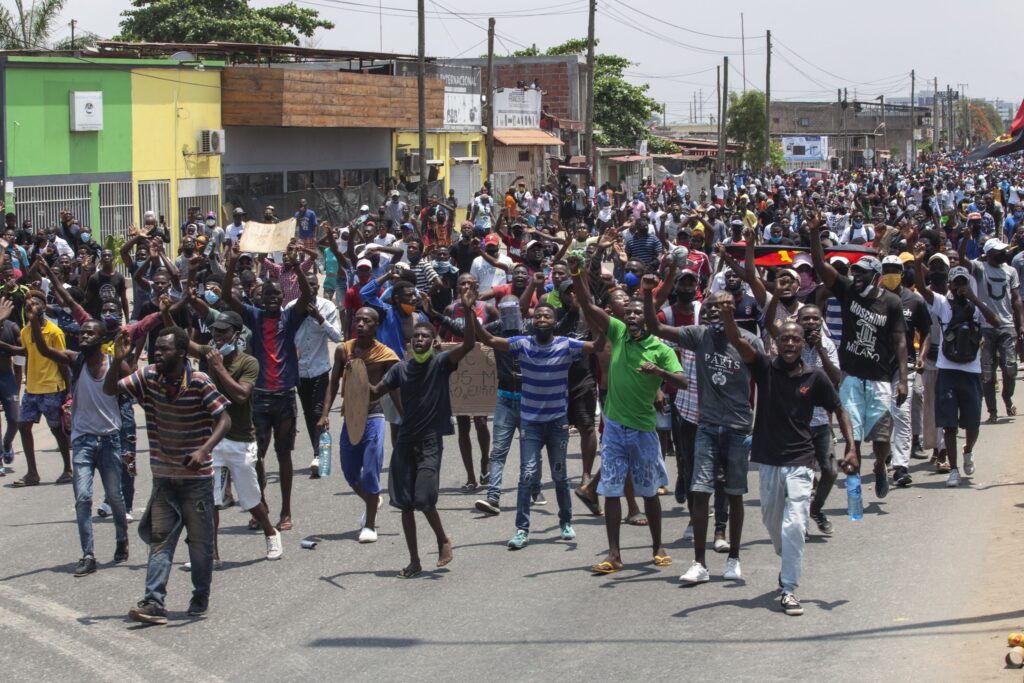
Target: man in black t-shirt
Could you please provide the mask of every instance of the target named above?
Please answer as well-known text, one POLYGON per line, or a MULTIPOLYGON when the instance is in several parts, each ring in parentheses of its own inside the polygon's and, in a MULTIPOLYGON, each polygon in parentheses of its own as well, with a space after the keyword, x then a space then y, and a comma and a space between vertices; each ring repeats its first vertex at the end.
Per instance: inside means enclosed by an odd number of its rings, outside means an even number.
POLYGON ((892 426, 892 405, 902 406, 908 395, 906 325, 899 297, 879 286, 882 270, 881 262, 873 256, 863 256, 850 266, 850 277, 842 276, 825 260, 820 235, 822 221, 820 215, 814 214, 807 217, 811 244, 812 258, 819 279, 840 302, 843 324, 839 352, 840 367, 845 374, 840 389, 840 397, 850 416, 858 457, 862 441, 871 441, 875 458, 875 494, 883 499, 890 490, 886 461, 889 455, 892 426))
POLYGON ((108 300, 113 300, 118 302, 122 311, 124 320, 129 320, 129 310, 126 292, 126 283, 125 278, 114 270, 113 253, 111 249, 103 249, 100 258, 100 269, 89 277, 86 290, 86 300, 83 306, 92 317, 99 319, 103 301, 108 300))
POLYGON ((475 292, 470 287, 462 295, 465 331, 461 345, 449 351, 435 352, 436 335, 434 327, 429 322, 420 322, 414 326, 411 339, 411 358, 393 365, 381 381, 370 387, 369 400, 371 404, 390 391, 399 390, 402 418, 390 463, 389 493, 392 506, 401 510, 403 530, 410 556, 410 563, 398 573, 398 578, 411 578, 422 572, 419 555, 414 512, 418 510, 423 513, 435 534, 438 546, 438 568, 447 565, 453 558, 451 540, 445 533, 436 507, 444 436, 452 434, 449 379, 461 360, 475 346, 475 328, 470 322, 475 310, 475 292))
POLYGON ((796 322, 783 323, 776 338, 778 356, 773 360, 755 348, 740 332, 728 307, 722 307, 721 315, 727 337, 749 369, 757 387, 757 408, 752 440, 751 461, 759 464, 760 496, 762 518, 776 553, 782 560, 779 584, 782 589, 781 608, 787 615, 798 616, 804 612, 794 593, 800 578, 816 459, 809 425, 814 408, 821 407, 835 415, 846 443, 846 452, 839 466, 848 474, 857 472, 859 465, 850 419, 840 402, 835 388, 821 369, 806 366, 801 358, 805 342, 803 328, 796 322))

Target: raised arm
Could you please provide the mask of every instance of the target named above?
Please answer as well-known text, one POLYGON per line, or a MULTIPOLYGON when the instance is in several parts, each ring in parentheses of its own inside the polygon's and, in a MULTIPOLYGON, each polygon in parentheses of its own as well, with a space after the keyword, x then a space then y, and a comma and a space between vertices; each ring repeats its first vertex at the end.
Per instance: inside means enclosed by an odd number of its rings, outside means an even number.
POLYGON ((652 274, 645 274, 641 282, 645 323, 646 329, 651 333, 663 339, 676 343, 680 338, 680 328, 670 326, 661 322, 658 318, 654 303, 653 292, 658 282, 657 276, 652 274))
POLYGON ((573 281, 575 294, 581 311, 588 325, 599 334, 606 334, 609 327, 609 317, 606 311, 594 304, 584 274, 581 269, 582 262, 579 256, 571 253, 567 258, 567 263, 569 270, 569 274, 573 281))
POLYGON ((826 262, 820 236, 821 222, 820 214, 816 213, 808 217, 807 223, 810 241, 812 261, 817 274, 822 283, 829 289, 833 287, 839 275, 835 268, 826 262))
POLYGON ((926 251, 926 245, 922 242, 918 242, 914 245, 915 257, 915 285, 917 292, 921 294, 927 304, 931 306, 934 300, 934 292, 927 286, 925 273, 926 251))
POLYGON ((241 315, 244 313, 244 306, 241 301, 237 300, 234 295, 234 288, 233 286, 238 258, 240 254, 240 250, 237 242, 234 242, 228 252, 225 275, 222 288, 222 297, 225 303, 230 308, 241 315))
POLYGON ((458 363, 475 347, 476 337, 476 325, 474 309, 475 301, 475 293, 472 289, 468 289, 462 293, 462 302, 464 313, 464 318, 466 325, 463 337, 462 344, 454 349, 449 353, 453 363, 458 363))
POLYGON ((43 321, 41 309, 32 309, 29 314, 29 321, 31 338, 33 343, 42 355, 48 359, 64 366, 70 365, 75 358, 77 357, 78 353, 73 351, 54 349, 48 346, 42 333, 42 325, 43 321))
MULTIPOLYGON (((478 338, 481 343, 498 351, 508 353, 510 350, 510 344, 508 338, 494 336, 487 330, 485 326, 480 325, 476 319, 475 315, 470 315, 465 317, 465 325, 464 332, 468 333, 469 328, 472 327, 474 333, 478 338)), ((462 338, 465 339, 465 333, 462 338)))
POLYGON ((721 319, 724 325, 726 336, 732 346, 736 349, 744 363, 750 364, 757 358, 757 350, 742 335, 734 317, 734 302, 732 296, 725 292, 718 292, 710 303, 718 303, 721 319))
POLYGON ((223 364, 223 355, 216 349, 210 349, 205 356, 210 373, 217 378, 219 387, 232 403, 243 403, 249 399, 254 385, 250 382, 237 382, 223 364))

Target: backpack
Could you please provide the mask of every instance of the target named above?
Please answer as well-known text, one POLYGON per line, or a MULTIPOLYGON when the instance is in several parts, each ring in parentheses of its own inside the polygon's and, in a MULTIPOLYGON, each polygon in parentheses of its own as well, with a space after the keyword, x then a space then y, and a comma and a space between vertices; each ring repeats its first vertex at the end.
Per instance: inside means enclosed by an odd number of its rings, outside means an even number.
POLYGON ((942 352, 949 361, 957 363, 970 363, 976 360, 979 351, 982 336, 980 324, 975 321, 975 306, 971 304, 960 306, 951 302, 953 311, 950 322, 943 331, 942 346, 942 352))

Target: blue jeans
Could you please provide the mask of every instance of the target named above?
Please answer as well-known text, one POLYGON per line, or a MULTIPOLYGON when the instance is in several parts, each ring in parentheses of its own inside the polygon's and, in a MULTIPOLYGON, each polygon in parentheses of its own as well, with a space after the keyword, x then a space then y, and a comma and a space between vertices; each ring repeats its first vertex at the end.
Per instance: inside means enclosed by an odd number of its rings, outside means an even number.
POLYGON ((750 447, 747 433, 730 427, 701 422, 698 427, 695 443, 695 460, 691 491, 698 493, 714 493, 716 488, 715 483, 719 473, 724 471, 724 491, 727 496, 746 495, 750 447))
POLYGON ((152 494, 139 528, 139 535, 149 546, 149 553, 144 598, 163 607, 175 548, 182 530, 186 529, 194 595, 209 595, 213 568, 214 517, 213 478, 176 478, 154 477, 152 494))
POLYGON ((517 500, 516 529, 529 530, 530 512, 532 497, 541 471, 541 451, 546 446, 552 479, 554 483, 559 511, 558 514, 560 525, 571 521, 572 516, 570 491, 566 467, 566 456, 569 437, 567 420, 564 416, 558 419, 546 422, 520 422, 520 450, 521 466, 517 500))
POLYGON ((514 434, 520 420, 520 401, 498 395, 496 402, 495 412, 493 418, 492 445, 489 460, 489 485, 487 499, 500 500, 501 488, 503 472, 514 434))
POLYGON ((121 489, 126 510, 130 511, 134 505, 135 488, 136 428, 136 424, 133 409, 134 402, 121 396, 120 401, 120 410, 122 421, 122 425, 120 433, 122 470, 121 489))
POLYGON ((72 442, 73 487, 78 528, 83 555, 94 555, 94 538, 92 520, 92 496, 94 472, 98 469, 107 499, 111 507, 117 541, 127 541, 127 527, 126 510, 121 493, 122 477, 119 434, 115 432, 107 435, 82 434, 72 442))

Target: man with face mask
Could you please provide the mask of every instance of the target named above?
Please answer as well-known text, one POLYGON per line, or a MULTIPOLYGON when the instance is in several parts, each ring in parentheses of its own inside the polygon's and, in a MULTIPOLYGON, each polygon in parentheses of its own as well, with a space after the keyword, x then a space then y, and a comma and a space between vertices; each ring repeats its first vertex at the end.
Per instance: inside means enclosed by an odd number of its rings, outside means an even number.
MULTIPOLYGON (((883 258, 882 263, 883 274, 879 282, 881 286, 899 296, 906 325, 907 373, 908 387, 915 387, 918 372, 923 371, 923 359, 927 354, 930 343, 931 317, 922 296, 912 290, 914 274, 913 265, 914 258, 912 254, 905 252, 898 256, 890 255, 883 258), (915 335, 920 338, 920 351, 915 346, 915 335)), ((894 484, 899 487, 909 486, 912 482, 908 472, 913 444, 912 409, 913 402, 908 400, 892 409, 893 429, 891 445, 894 484)))
POLYGON ((219 260, 221 255, 226 237, 225 230, 217 224, 217 214, 211 211, 206 214, 202 227, 202 234, 206 236, 208 243, 213 245, 209 249, 209 258, 219 260))
POLYGON ((482 290, 486 290, 507 283, 508 274, 514 266, 510 258, 500 254, 500 238, 497 234, 489 233, 483 238, 483 252, 474 259, 470 268, 470 272, 476 279, 482 290))
POLYGON ((843 332, 839 349, 840 365, 846 375, 840 387, 840 395, 850 415, 859 458, 861 441, 871 441, 875 458, 875 494, 882 499, 888 494, 889 484, 886 462, 890 452, 893 401, 898 408, 908 399, 906 326, 899 297, 877 285, 882 270, 881 263, 873 256, 863 256, 850 267, 851 277, 843 277, 825 261, 820 234, 822 223, 819 215, 808 216, 812 256, 819 279, 841 301, 843 320, 843 332))
POLYGON ((1016 344, 1018 339, 1024 337, 1024 308, 1021 303, 1020 284, 1017 271, 1009 265, 1009 254, 1006 244, 997 238, 991 236, 983 245, 984 259, 973 261, 967 257, 964 250, 960 249, 961 263, 969 267, 976 282, 979 299, 1000 319, 998 325, 989 325, 987 321, 982 323, 983 340, 981 360, 982 370, 982 382, 989 424, 995 424, 998 419, 995 387, 996 383, 995 370, 997 363, 1001 371, 1003 401, 1007 415, 1012 416, 1017 412, 1013 400, 1017 370, 1016 344))
POLYGON ((242 207, 236 207, 233 211, 231 224, 227 226, 226 233, 226 240, 232 245, 237 244, 244 233, 245 211, 242 207))
POLYGON ((124 318, 128 320, 129 312, 126 283, 124 277, 114 269, 114 256, 112 250, 103 248, 100 259, 100 269, 88 278, 86 289, 86 297, 85 308, 93 317, 98 317, 101 303, 106 300, 117 301, 120 305, 124 318))

